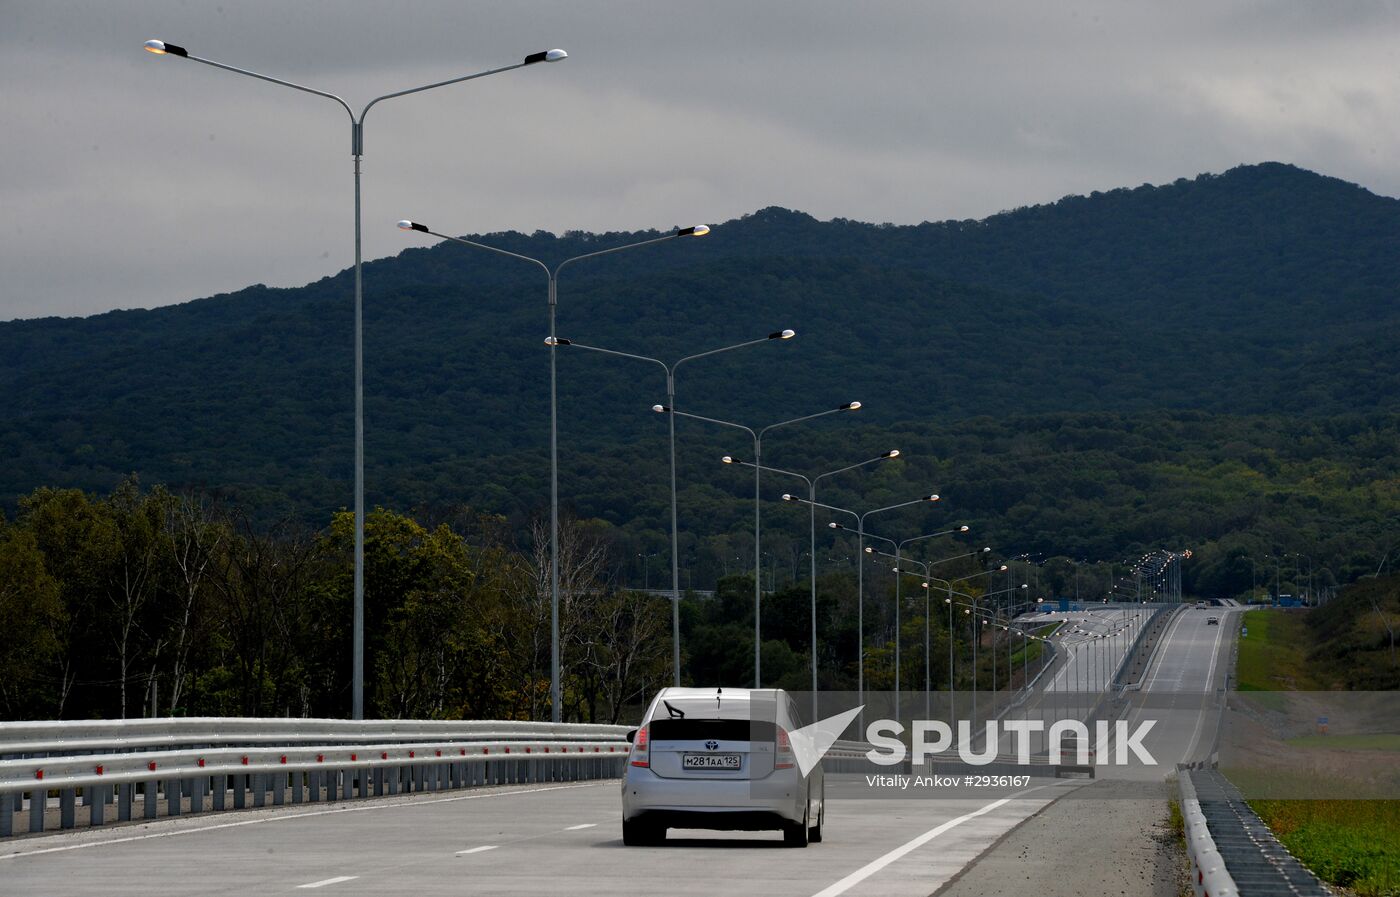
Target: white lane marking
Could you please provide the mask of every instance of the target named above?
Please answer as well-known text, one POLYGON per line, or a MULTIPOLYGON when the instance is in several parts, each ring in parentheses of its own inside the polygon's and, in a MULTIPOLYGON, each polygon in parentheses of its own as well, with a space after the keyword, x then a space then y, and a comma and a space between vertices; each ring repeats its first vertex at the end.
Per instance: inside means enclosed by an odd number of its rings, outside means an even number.
POLYGON ((1029 793, 1047 788, 1057 787, 1054 783, 1031 788, 992 802, 974 811, 943 823, 881 856, 817 893, 812 897, 836 897, 887 866, 950 830, 968 821, 991 812, 1029 793))
POLYGON ((1211 659, 1206 678, 1206 686, 1204 690, 1201 710, 1198 714, 1196 724, 1191 741, 1183 757, 1183 761, 1190 762, 1194 755, 1202 730, 1203 724, 1206 716, 1204 695, 1209 695, 1215 671, 1219 657, 1224 628, 1222 624, 1217 624, 1217 630, 1216 637, 1212 645, 1211 659))
POLYGON ((474 854, 497 849, 498 845, 484 845, 473 848, 456 852, 454 855, 459 856, 474 854))
POLYGON ((595 827, 597 823, 589 823, 585 824, 581 824, 572 826, 566 828, 565 831, 575 831, 595 827))
MULTIPOLYGON (((1160 674, 1163 666, 1162 660, 1165 652, 1159 650, 1158 654, 1154 659, 1154 666, 1153 675, 1149 678, 1143 691, 1153 691, 1156 680, 1160 674)), ((1179 613, 1163 637, 1160 647, 1164 648, 1170 643, 1182 621, 1186 618, 1187 613, 1179 613)))
POLYGON ((357 879, 360 876, 340 876, 297 886, 298 889, 313 889, 357 879))
POLYGON ((272 815, 262 818, 242 820, 206 826, 108 839, 77 844, 0 854, 0 861, 13 858, 63 852, 94 847, 156 839, 287 820, 308 818, 346 813, 419 806, 433 804, 581 788, 597 787, 611 782, 587 783, 475 794, 416 801, 410 799, 387 803, 368 804, 318 811, 272 815))

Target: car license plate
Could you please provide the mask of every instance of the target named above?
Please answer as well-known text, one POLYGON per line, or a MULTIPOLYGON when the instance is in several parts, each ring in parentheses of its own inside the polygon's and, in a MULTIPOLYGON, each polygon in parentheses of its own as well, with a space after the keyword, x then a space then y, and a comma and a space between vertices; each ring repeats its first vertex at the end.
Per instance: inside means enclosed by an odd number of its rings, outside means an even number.
POLYGON ((739 754, 683 754, 683 768, 690 769, 726 769, 737 770, 741 768, 741 758, 739 754))

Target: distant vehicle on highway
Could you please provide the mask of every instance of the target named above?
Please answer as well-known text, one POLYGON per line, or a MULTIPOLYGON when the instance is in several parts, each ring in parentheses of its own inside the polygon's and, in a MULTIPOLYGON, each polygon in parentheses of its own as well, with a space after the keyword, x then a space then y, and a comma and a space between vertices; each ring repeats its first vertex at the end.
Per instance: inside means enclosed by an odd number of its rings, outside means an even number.
POLYGON ((1204 600, 1198 600, 1195 604, 1195 608, 1206 608, 1209 604, 1204 600))
POLYGON ((1207 625, 1219 625, 1219 618, 1216 616, 1211 616, 1207 618, 1207 625))
POLYGON ((790 734, 801 727, 795 702, 781 689, 696 688, 662 688, 643 716, 641 725, 628 736, 632 746, 622 784, 623 840, 625 845, 649 845, 664 842, 668 827, 725 830, 782 830, 786 845, 799 848, 821 840, 824 817, 824 775, 819 761, 804 775, 793 751, 790 734))

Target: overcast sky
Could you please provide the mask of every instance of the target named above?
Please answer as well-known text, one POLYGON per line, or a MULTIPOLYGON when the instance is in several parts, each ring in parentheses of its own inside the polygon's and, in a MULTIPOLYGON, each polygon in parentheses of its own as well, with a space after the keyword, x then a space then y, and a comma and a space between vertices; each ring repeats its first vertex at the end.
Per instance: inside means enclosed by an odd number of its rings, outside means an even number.
POLYGON ((410 216, 451 232, 635 229, 720 221, 775 204, 829 217, 903 223, 972 217, 1097 189, 1153 183, 1263 160, 1287 161, 1400 196, 1400 4, 1289 2, 897 2, 545 0, 227 0, 215 2, 4 0, 0 44, 0 92, 4 113, 0 181, 0 320, 175 303, 253 284, 299 285, 348 266, 354 257, 348 118, 333 102, 142 49, 143 40, 157 36, 209 58, 339 93, 355 107, 380 94, 516 61, 528 52, 562 46, 571 58, 387 102, 371 111, 366 126, 364 216, 367 259, 423 243, 394 229, 395 220, 410 216))

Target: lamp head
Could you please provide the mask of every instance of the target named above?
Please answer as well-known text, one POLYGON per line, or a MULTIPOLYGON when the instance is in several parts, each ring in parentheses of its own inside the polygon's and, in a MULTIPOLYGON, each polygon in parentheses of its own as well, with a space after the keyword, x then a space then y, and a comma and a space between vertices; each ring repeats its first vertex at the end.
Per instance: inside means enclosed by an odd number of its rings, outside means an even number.
POLYGON ((966 532, 971 528, 967 525, 963 525, 959 528, 959 532, 966 532))
POLYGON ((861 402, 857 401, 853 401, 839 406, 837 410, 842 411, 850 411, 859 410, 862 406, 861 402))
POLYGON ((669 409, 665 406, 660 404, 652 405, 652 410, 657 413, 666 413, 669 409))
POLYGON ((940 501, 941 495, 934 493, 936 494, 930 494, 925 500, 932 502, 940 501))
POLYGON ((790 329, 784 329, 784 330, 773 332, 768 335, 767 339, 772 340, 785 340, 790 339, 795 336, 795 331, 790 329))
POLYGON ((709 227, 705 225, 698 225, 680 229, 676 232, 676 236, 681 237, 693 236, 698 237, 709 234, 709 227))
POLYGON ((991 551, 991 547, 985 547, 982 549, 982 553, 986 553, 991 551))
POLYGON ((789 502, 798 500, 790 494, 785 493, 782 495, 782 499, 789 502))
POLYGON ((523 62, 524 66, 542 62, 556 62, 568 58, 567 52, 562 49, 555 49, 533 53, 526 56, 523 62))
POLYGON ((864 548, 865 553, 870 554, 874 553, 873 547, 868 546, 864 548))
POLYGON ((921 587, 925 589, 929 589, 930 585, 928 582, 921 582, 921 587))
POLYGON ((397 227, 402 230, 414 230, 422 232, 428 232, 428 226, 409 220, 402 220, 397 223, 397 227))
POLYGON ((731 464, 735 463, 734 457, 726 455, 721 458, 722 462, 726 464, 731 464))
POLYGON ((151 39, 144 42, 144 49, 156 55, 164 55, 169 54, 184 57, 188 57, 188 51, 184 48, 156 39, 151 39))
POLYGON ((1003 564, 998 567, 998 572, 1005 572, 1008 568, 1008 566, 1004 564, 1003 564))
POLYGON ((544 341, 546 345, 553 346, 566 346, 571 345, 571 341, 569 339, 557 337, 546 337, 544 341))
POLYGON ((886 458, 894 458, 900 455, 900 449, 892 449, 883 454, 881 457, 886 458))
POLYGON ((829 522, 828 527, 834 529, 838 529, 841 527, 835 522, 829 522))

